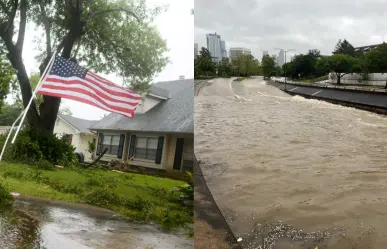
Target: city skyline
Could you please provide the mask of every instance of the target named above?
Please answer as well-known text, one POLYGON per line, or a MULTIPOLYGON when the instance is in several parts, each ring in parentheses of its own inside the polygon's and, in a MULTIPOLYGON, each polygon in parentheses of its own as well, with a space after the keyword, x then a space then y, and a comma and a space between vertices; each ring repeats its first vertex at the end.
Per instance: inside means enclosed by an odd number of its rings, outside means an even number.
POLYGON ((384 9, 381 3, 374 2, 359 4, 366 10, 375 10, 374 12, 368 11, 364 12, 354 5, 347 5, 346 16, 336 9, 334 1, 314 3, 302 0, 301 7, 291 11, 286 10, 293 9, 292 3, 275 0, 266 5, 259 4, 257 0, 251 0, 239 2, 225 2, 217 0, 210 1, 198 0, 194 4, 200 6, 202 11, 195 13, 195 42, 203 44, 203 35, 214 29, 227 41, 228 47, 247 47, 251 49, 253 56, 261 60, 264 50, 268 50, 269 54, 278 53, 274 47, 295 49, 297 54, 305 54, 311 49, 318 49, 324 55, 330 55, 339 39, 346 39, 355 47, 366 46, 372 44, 381 44, 385 39, 383 32, 384 28, 383 15, 378 13, 384 9), (317 9, 325 11, 318 11, 311 22, 309 9, 317 9), (276 15, 281 9, 286 11, 283 15, 276 15), (287 25, 292 22, 291 28, 287 25), (272 21, 267 22, 268 18, 272 21), (216 12, 212 11, 217 8, 216 12))
POLYGON ((220 35, 215 32, 216 33, 210 33, 206 34, 206 46, 210 53, 211 53, 213 61, 216 62, 218 62, 222 60, 220 59, 227 57, 226 45, 224 40, 222 40, 220 35))

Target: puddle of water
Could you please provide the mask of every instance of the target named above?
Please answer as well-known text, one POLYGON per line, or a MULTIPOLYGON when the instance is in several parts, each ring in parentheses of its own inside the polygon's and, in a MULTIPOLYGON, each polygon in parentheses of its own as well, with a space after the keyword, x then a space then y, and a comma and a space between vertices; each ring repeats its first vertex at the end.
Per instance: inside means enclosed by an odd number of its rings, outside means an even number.
POLYGON ((160 248, 164 249, 175 248, 189 249, 193 248, 193 240, 185 238, 183 235, 163 233, 158 227, 151 225, 133 224, 118 220, 113 220, 110 212, 106 214, 94 212, 90 210, 86 212, 67 208, 44 205, 17 200, 14 205, 14 209, 0 210, 0 249, 67 249, 71 248, 84 249, 103 249, 107 248, 124 249, 138 249, 151 248, 155 249, 160 248))

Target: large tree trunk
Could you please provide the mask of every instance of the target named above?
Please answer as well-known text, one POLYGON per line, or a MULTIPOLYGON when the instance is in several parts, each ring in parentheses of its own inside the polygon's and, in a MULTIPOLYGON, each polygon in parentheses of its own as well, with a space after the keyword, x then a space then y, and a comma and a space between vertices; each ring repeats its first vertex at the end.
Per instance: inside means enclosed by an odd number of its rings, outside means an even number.
POLYGON ((337 85, 340 85, 341 83, 341 77, 343 77, 339 74, 337 74, 337 85))
MULTIPOLYGON (((40 121, 36 129, 41 132, 51 134, 53 134, 58 113, 61 102, 61 98, 49 96, 44 96, 43 99, 44 100, 39 107, 40 117, 40 121)), ((81 34, 80 26, 76 27, 75 25, 66 38, 61 56, 66 59, 70 59, 72 49, 73 49, 76 40, 81 34)), ((44 69, 46 66, 40 68, 42 74, 44 69)), ((47 58, 44 64, 47 65, 48 63, 47 58)))

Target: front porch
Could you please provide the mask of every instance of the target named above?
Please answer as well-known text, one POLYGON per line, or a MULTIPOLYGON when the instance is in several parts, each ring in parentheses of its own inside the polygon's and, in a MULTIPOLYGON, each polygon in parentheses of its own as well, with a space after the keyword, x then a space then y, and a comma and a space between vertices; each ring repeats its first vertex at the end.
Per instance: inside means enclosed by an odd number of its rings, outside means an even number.
POLYGON ((167 133, 145 132, 128 131, 124 132, 116 131, 98 131, 98 138, 96 152, 97 157, 107 148, 107 152, 101 159, 102 161, 121 160, 127 162, 132 165, 145 167, 149 168, 165 170, 169 172, 180 172, 182 173, 187 171, 192 172, 193 168, 194 135, 189 133, 167 133))

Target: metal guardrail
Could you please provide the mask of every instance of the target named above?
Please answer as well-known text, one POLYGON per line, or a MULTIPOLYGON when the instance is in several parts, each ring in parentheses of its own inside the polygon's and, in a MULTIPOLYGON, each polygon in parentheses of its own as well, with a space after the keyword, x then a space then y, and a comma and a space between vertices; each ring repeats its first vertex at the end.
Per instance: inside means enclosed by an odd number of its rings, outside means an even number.
POLYGON ((387 89, 370 88, 368 89, 360 87, 355 87, 337 86, 329 84, 322 85, 324 84, 319 84, 313 83, 315 84, 298 82, 287 81, 287 82, 279 80, 274 80, 274 82, 284 84, 298 85, 302 86, 311 87, 325 88, 341 90, 345 90, 356 91, 367 92, 386 93, 387 93, 387 89))

